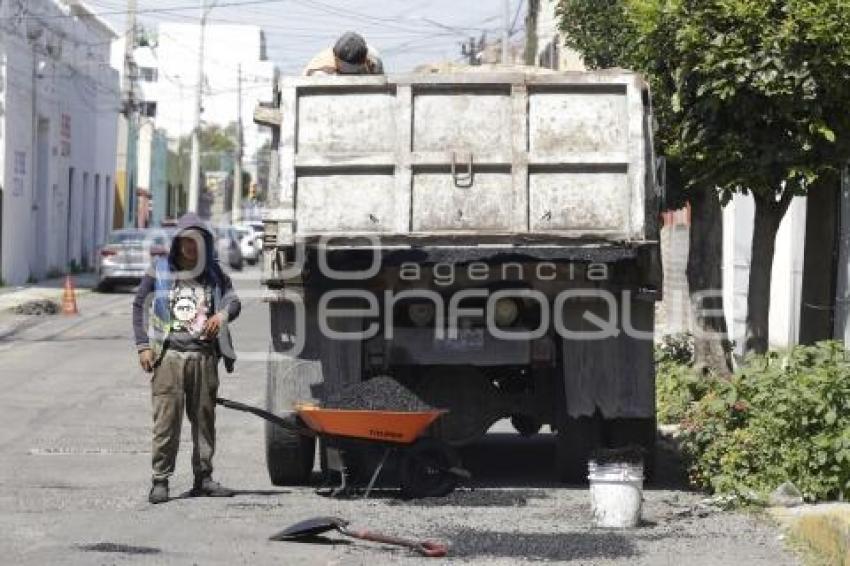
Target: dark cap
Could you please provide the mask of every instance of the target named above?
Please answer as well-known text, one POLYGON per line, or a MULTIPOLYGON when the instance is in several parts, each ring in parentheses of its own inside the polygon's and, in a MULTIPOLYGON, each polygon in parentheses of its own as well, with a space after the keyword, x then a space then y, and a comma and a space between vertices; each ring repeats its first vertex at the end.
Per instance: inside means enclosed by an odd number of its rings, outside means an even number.
POLYGON ((368 48, 365 39, 357 33, 349 31, 343 34, 337 41, 333 49, 334 56, 342 62, 351 65, 361 65, 365 64, 368 53, 368 48))

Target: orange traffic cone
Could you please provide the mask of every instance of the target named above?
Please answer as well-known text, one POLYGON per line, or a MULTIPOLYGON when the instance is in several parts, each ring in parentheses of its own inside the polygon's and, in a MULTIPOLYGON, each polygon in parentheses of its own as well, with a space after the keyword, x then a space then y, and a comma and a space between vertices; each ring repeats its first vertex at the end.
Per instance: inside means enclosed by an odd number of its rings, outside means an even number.
POLYGON ((75 315, 79 314, 76 301, 75 287, 71 276, 66 276, 64 286, 62 301, 62 312, 66 315, 75 315))

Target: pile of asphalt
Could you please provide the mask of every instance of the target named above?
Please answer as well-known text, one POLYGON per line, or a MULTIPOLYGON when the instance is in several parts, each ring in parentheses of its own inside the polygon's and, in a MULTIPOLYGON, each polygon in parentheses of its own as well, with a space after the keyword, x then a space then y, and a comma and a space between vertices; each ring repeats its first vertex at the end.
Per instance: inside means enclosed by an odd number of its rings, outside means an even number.
POLYGON ((339 391, 330 393, 321 405, 326 408, 364 410, 412 412, 434 410, 431 406, 422 400, 409 389, 390 376, 378 376, 343 388, 339 391))
POLYGON ((52 300, 46 299, 37 299, 35 300, 31 300, 17 306, 12 309, 15 314, 24 315, 40 316, 45 315, 54 315, 60 313, 60 305, 52 300))

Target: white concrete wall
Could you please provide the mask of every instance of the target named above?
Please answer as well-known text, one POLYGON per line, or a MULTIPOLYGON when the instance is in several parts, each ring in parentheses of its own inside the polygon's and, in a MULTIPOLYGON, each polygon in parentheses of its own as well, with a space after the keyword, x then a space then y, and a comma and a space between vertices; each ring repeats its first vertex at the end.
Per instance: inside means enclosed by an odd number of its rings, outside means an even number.
MULTIPOLYGON (((798 343, 799 332, 806 215, 806 198, 798 197, 793 200, 777 234, 772 274, 769 328, 770 347, 781 348, 798 343)), ((737 195, 723 210, 724 235, 723 258, 724 307, 730 336, 736 343, 736 353, 742 354, 746 329, 747 302, 754 210, 754 201, 750 195, 737 195)))
POLYGON ((557 61, 557 70, 568 71, 580 71, 586 69, 579 53, 566 47, 563 42, 562 33, 559 29, 559 24, 555 10, 558 0, 540 0, 540 8, 537 18, 537 59, 536 64, 540 64, 542 57, 556 45, 558 54, 557 61))
POLYGON ((0 40, 3 74, 6 78, 6 87, 0 95, 6 117, 0 141, 4 158, 0 187, 3 191, 2 277, 9 285, 64 272, 72 261, 79 265, 92 264, 97 250, 111 221, 112 209, 106 178, 114 179, 116 127, 119 94, 117 73, 109 67, 109 43, 115 33, 96 18, 76 16, 68 7, 49 0, 30 0, 26 7, 42 19, 30 18, 16 26, 4 11, 11 7, 0 3, 0 17, 4 28, 0 40), (69 199, 69 171, 74 168, 74 191, 69 199), (34 51, 38 72, 33 93, 34 51), (41 124, 42 136, 33 134, 41 124))
POLYGON ((659 336, 688 332, 692 330, 692 320, 689 287, 687 279, 687 266, 689 253, 690 229, 686 214, 670 214, 665 217, 665 222, 660 231, 660 244, 662 257, 663 277, 662 301, 657 306, 656 328, 659 336))

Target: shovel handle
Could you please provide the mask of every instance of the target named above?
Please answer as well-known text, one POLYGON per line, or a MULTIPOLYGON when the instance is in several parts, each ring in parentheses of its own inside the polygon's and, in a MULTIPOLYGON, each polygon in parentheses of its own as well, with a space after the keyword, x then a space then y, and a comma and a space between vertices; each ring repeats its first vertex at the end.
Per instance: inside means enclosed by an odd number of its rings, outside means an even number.
POLYGON ((442 557, 446 556, 448 549, 446 545, 435 541, 418 541, 386 535, 364 530, 358 530, 346 528, 339 530, 344 534, 358 539, 387 544, 409 548, 423 556, 428 557, 442 557))

